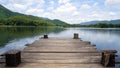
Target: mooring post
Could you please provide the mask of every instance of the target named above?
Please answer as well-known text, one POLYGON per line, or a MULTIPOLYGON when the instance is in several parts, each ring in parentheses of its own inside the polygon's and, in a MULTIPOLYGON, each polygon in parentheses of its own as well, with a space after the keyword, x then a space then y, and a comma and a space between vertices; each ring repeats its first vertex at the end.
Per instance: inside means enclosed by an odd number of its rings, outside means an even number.
POLYGON ((18 66, 21 62, 21 52, 17 50, 12 50, 10 51, 9 51, 6 53, 5 54, 6 66, 9 67, 14 67, 18 66))
POLYGON ((44 39, 47 39, 48 37, 48 35, 44 35, 44 39))
POLYGON ((84 41, 86 42, 84 43, 91 44, 91 42, 89 41, 84 41))
POLYGON ((74 39, 79 39, 79 37, 78 33, 74 33, 74 39))
POLYGON ((31 44, 27 44, 24 46, 29 46, 31 44))
POLYGON ((96 46, 96 44, 92 44, 92 46, 96 46))
POLYGON ((111 67, 115 66, 115 54, 118 52, 115 50, 102 50, 102 51, 101 64, 106 67, 111 67))

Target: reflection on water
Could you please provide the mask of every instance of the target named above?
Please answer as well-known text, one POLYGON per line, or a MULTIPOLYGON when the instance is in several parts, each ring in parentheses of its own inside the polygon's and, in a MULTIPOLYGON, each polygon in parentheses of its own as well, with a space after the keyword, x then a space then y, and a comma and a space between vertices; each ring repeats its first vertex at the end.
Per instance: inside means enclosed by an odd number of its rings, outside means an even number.
POLYGON ((40 37, 40 35, 52 33, 58 33, 64 30, 63 28, 53 27, 0 27, 0 54, 1 54, 9 50, 16 49, 17 49, 21 50, 25 48, 25 46, 23 45, 30 43, 34 42, 34 41, 39 39, 40 37))
POLYGON ((39 36, 35 36, 37 37, 25 38, 17 40, 13 40, 8 43, 3 47, 0 49, 0 54, 2 54, 6 52, 6 51, 18 49, 16 50, 23 50, 26 46, 24 45, 29 44, 30 44, 39 39, 39 36))
POLYGON ((98 28, 100 29, 96 28, 69 28, 71 29, 67 28, 68 29, 58 34, 57 35, 52 33, 51 35, 50 33, 51 36, 62 37, 72 38, 73 33, 79 33, 79 37, 83 39, 81 40, 89 41, 93 42, 91 43, 98 45, 96 46, 98 50, 110 49, 114 49, 118 50, 118 55, 120 52, 120 45, 119 47, 120 43, 119 40, 120 42, 120 29, 111 29, 113 28, 109 29, 111 28, 107 29, 108 28, 104 29, 102 29, 98 28))
POLYGON ((33 40, 35 40, 39 39, 41 35, 46 34, 47 34, 51 37, 56 37, 71 38, 73 37, 73 33, 79 33, 79 37, 86 41, 91 41, 92 43, 98 45, 96 46, 98 50, 110 49, 114 49, 118 50, 118 54, 120 54, 120 41, 119 43, 120 39, 120 29, 110 28, 102 29, 104 28, 63 28, 51 27, 53 28, 49 27, 21 27, 23 28, 19 27, 11 27, 5 28, 7 27, 2 28, 1 26, 0 31, 0 41, 1 51, 4 47, 5 48, 9 50, 10 49, 14 49, 14 48, 18 49, 18 48, 22 49, 23 48, 19 46, 35 41, 33 40), (4 46, 5 45, 7 46, 4 46))
MULTIPOLYGON (((17 49, 21 50, 25 47, 24 45, 29 43, 29 44, 35 41, 36 40, 37 40, 44 34, 48 34, 50 38, 51 37, 56 37, 71 38, 73 37, 73 33, 79 33, 79 37, 83 40, 92 42, 94 45, 95 43, 98 50, 111 49, 117 50, 119 52, 116 54, 120 55, 120 29, 110 28, 102 29, 104 28, 63 28, 51 27, 53 28, 49 27, 21 27, 23 28, 19 27, 11 27, 5 28, 7 27, 1 27, 0 30, 0 53, 4 53, 6 51, 13 49, 17 49)), ((120 57, 116 57, 119 58, 120 58, 120 57)))

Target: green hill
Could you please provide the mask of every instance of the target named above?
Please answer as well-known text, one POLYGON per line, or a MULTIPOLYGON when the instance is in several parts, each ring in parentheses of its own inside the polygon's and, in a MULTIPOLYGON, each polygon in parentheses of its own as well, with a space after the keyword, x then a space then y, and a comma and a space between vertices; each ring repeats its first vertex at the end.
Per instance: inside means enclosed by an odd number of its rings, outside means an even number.
POLYGON ((69 25, 65 22, 55 19, 56 20, 51 20, 47 18, 37 17, 38 16, 27 15, 15 12, 12 11, 8 9, 1 5, 0 6, 0 25, 5 25, 20 26, 65 26, 69 25))
POLYGON ((104 21, 93 21, 82 23, 81 22, 81 26, 86 27, 91 27, 104 28, 120 28, 120 19, 118 19, 116 20, 104 21))
POLYGON ((113 20, 107 21, 108 20, 102 21, 91 21, 87 22, 83 22, 79 25, 93 25, 102 23, 103 24, 120 24, 120 19, 115 19, 117 20, 113 20))
POLYGON ((56 19, 52 20, 48 19, 43 19, 49 22, 51 22, 57 26, 68 26, 70 25, 60 20, 56 19))

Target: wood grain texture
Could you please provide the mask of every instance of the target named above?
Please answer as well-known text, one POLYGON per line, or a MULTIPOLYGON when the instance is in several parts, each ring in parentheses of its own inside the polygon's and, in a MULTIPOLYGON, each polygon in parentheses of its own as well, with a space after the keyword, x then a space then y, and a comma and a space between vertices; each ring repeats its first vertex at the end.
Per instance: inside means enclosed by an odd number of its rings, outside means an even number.
MULTIPOLYGON (((22 63, 17 67, 15 68, 107 68, 105 67, 103 67, 100 63, 101 57, 101 53, 97 50, 95 49, 97 48, 88 42, 82 41, 79 39, 71 39, 55 38, 49 38, 47 39, 42 39, 38 40, 31 44, 27 45, 27 47, 20 53, 22 53, 21 55, 22 59, 22 63)), ((0 68, 6 68, 3 63, 2 65, 1 63, 0 68)), ((116 67, 106 67, 108 68, 114 68, 116 67)), ((3 62, 3 59, 2 60, 3 62)))

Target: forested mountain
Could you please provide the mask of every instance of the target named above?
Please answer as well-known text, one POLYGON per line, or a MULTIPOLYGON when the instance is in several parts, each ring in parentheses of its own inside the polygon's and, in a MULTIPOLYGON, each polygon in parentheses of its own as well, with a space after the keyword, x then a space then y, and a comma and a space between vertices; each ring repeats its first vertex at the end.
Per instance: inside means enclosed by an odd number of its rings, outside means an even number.
POLYGON ((120 24, 120 19, 116 19, 118 20, 114 20, 106 21, 108 20, 102 21, 94 21, 86 22, 82 22, 81 25, 93 25, 101 23, 104 24, 120 24))
POLYGON ((88 22, 83 22, 79 24, 81 25, 87 25, 96 24, 100 21, 90 21, 88 22))
POLYGON ((116 20, 106 21, 93 21, 89 22, 81 23, 81 26, 86 27, 92 27, 105 28, 120 28, 120 19, 116 20))
POLYGON ((97 23, 101 23, 112 24, 120 24, 120 19, 118 19, 117 20, 105 21, 101 21, 97 23))
POLYGON ((70 25, 62 21, 57 19, 52 20, 48 19, 45 19, 46 21, 51 22, 55 24, 57 25, 55 26, 63 26, 70 25))
POLYGON ((20 26, 65 26, 69 25, 65 22, 55 19, 56 20, 51 20, 47 18, 37 17, 38 16, 27 15, 15 12, 12 11, 8 9, 1 5, 0 6, 0 25, 3 25, 1 26, 5 25, 20 26))

